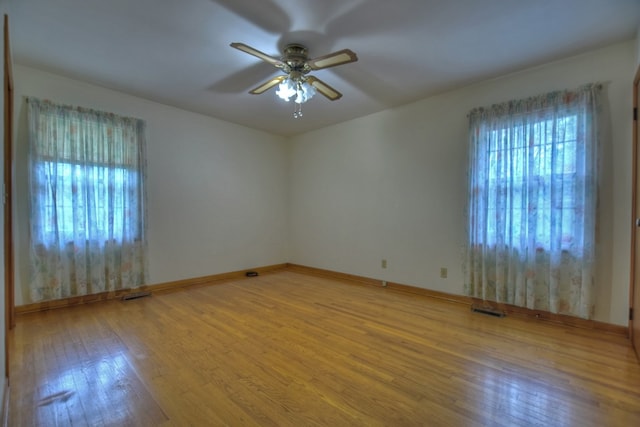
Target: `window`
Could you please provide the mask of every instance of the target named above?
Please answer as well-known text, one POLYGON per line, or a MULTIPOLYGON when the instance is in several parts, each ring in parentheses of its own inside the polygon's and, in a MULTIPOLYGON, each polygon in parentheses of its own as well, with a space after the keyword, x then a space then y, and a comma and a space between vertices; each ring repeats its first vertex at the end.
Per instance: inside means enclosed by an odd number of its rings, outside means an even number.
POLYGON ((566 250, 581 249, 580 230, 575 228, 577 208, 574 182, 577 178, 577 134, 578 116, 570 113, 552 120, 548 119, 490 131, 486 140, 488 155, 488 193, 496 196, 489 198, 487 221, 487 232, 481 241, 491 245, 503 242, 508 245, 529 238, 528 233, 532 233, 531 240, 537 248, 552 249, 552 236, 560 238, 556 243, 566 250), (528 214, 533 211, 548 213, 537 217, 533 228, 529 227, 531 222, 528 214), (500 212, 509 212, 502 221, 500 212), (558 219, 552 228, 552 218, 558 219), (560 230, 554 232, 553 227, 560 230))
POLYGON ((30 219, 31 279, 30 294, 32 302, 141 286, 148 276, 146 263, 145 152, 145 125, 143 121, 88 109, 66 106, 29 97, 28 102, 31 212, 30 219))
POLYGON ((129 207, 125 195, 136 191, 138 184, 137 173, 122 167, 107 168, 109 167, 44 161, 34 165, 38 170, 35 175, 39 192, 45 198, 39 202, 43 205, 42 228, 43 242, 51 243, 56 241, 65 242, 73 241, 77 238, 89 239, 98 235, 102 239, 120 241, 128 237, 135 239, 140 235, 138 213, 135 209, 129 207), (134 227, 129 234, 126 229, 125 215, 134 227), (58 181, 55 189, 50 183, 58 181))
POLYGON ((593 291, 595 271, 597 202, 598 194, 598 153, 602 130, 603 86, 592 83, 576 90, 555 92, 523 100, 517 100, 473 110, 469 116, 469 185, 467 219, 468 238, 465 265, 465 290, 470 296, 535 309, 590 318, 593 311, 593 291))

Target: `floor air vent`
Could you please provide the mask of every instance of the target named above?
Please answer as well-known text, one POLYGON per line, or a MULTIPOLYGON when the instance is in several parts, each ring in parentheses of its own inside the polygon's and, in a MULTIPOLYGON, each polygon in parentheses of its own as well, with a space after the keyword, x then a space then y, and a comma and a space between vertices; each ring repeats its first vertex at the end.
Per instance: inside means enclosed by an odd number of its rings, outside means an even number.
POLYGON ((142 291, 138 292, 133 292, 122 296, 123 301, 135 299, 151 296, 151 292, 145 291, 142 291))
POLYGON ((494 308, 490 307, 486 307, 472 306, 470 311, 488 315, 496 317, 505 317, 506 315, 504 312, 494 308))

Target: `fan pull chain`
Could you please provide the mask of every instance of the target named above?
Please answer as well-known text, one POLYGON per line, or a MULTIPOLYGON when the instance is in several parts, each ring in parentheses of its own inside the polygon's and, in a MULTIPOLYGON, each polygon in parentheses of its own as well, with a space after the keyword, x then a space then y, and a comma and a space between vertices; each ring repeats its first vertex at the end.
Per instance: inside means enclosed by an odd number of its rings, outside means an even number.
POLYGON ((299 118, 303 116, 302 109, 302 104, 300 103, 294 102, 294 110, 293 117, 295 118, 299 118))

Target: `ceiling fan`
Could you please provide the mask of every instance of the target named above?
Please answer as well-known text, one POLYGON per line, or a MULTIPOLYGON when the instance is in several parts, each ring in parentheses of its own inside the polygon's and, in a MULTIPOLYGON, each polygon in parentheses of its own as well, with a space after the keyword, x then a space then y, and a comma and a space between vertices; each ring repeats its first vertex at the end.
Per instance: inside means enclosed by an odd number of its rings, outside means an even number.
POLYGON ((302 116, 300 105, 313 97, 314 93, 319 92, 330 100, 334 101, 342 97, 341 93, 315 76, 309 75, 310 72, 358 61, 355 53, 349 49, 345 49, 315 58, 309 58, 307 48, 300 44, 289 44, 285 47, 281 58, 273 57, 243 43, 234 42, 229 46, 254 56, 282 70, 285 74, 273 78, 248 92, 254 94, 261 94, 279 84, 278 96, 287 101, 293 98, 297 106, 294 114, 296 118, 302 116))

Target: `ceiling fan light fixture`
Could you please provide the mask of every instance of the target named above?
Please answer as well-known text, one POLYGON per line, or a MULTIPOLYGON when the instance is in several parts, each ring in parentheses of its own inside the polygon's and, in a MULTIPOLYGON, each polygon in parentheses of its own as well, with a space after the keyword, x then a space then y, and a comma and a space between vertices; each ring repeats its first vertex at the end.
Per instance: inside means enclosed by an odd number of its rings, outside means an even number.
POLYGON ((294 79, 290 77, 286 77, 278 86, 276 93, 278 97, 287 102, 293 99, 293 101, 299 104, 304 103, 311 99, 316 93, 316 89, 304 79, 294 79))
POLYGON ((296 95, 296 88, 294 82, 289 78, 285 78, 278 86, 276 93, 278 97, 287 102, 290 101, 290 98, 296 95))
POLYGON ((311 85, 305 81, 303 82, 298 82, 295 102, 300 104, 305 102, 312 98, 316 93, 316 89, 311 85))

